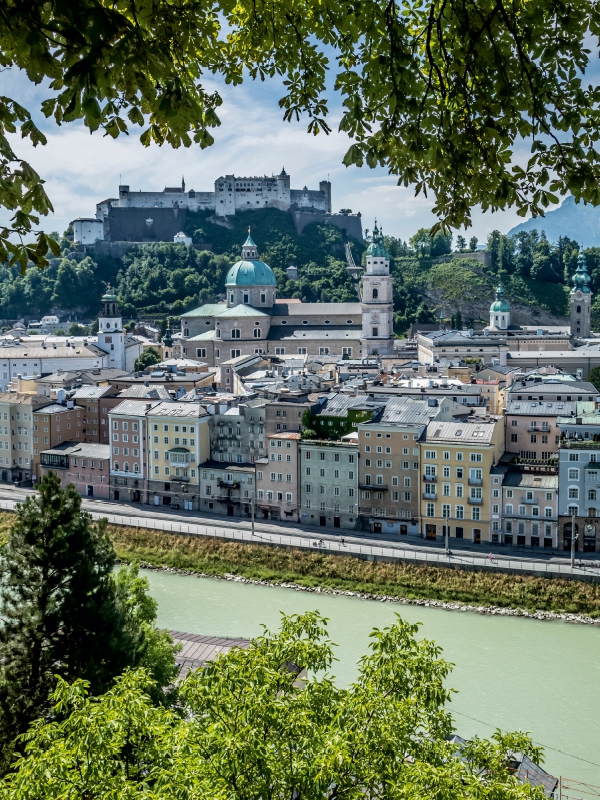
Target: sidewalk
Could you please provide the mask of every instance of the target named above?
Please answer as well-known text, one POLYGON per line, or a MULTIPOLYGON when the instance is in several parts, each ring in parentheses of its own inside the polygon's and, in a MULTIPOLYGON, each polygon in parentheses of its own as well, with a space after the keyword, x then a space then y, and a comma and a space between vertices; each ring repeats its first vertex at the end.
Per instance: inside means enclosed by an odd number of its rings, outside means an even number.
MULTIPOLYGON (((600 581, 600 569, 587 562, 581 567, 577 566, 572 570, 569 563, 554 561, 543 561, 506 556, 490 560, 486 553, 474 554, 455 550, 449 558, 441 548, 425 548, 388 542, 363 543, 350 536, 326 536, 320 531, 319 537, 309 531, 290 531, 290 526, 286 527, 287 533, 258 529, 253 537, 247 523, 234 529, 224 520, 210 524, 172 519, 155 514, 151 517, 130 515, 91 508, 86 508, 95 519, 106 517, 111 524, 192 535, 209 536, 226 540, 250 543, 261 543, 285 547, 295 547, 329 553, 349 555, 374 561, 387 561, 394 560, 455 568, 472 569, 528 575, 562 577, 570 579, 600 581), (341 538, 346 539, 342 545, 341 538)), ((0 499, 0 509, 13 510, 19 499, 0 499)))

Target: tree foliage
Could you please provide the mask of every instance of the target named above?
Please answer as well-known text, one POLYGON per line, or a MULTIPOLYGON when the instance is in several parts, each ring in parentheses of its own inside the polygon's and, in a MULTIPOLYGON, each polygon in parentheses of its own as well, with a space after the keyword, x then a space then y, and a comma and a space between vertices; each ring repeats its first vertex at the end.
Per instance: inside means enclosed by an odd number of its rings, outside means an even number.
POLYGON ((247 650, 236 649, 187 677, 179 691, 184 714, 153 706, 148 695, 150 685, 144 671, 126 672, 109 692, 98 698, 88 697, 84 681, 70 685, 60 679, 54 696, 55 720, 36 722, 27 735, 25 755, 0 787, 2 800, 96 800, 174 797, 183 800, 202 798, 289 798, 362 800, 366 797, 427 799, 432 797, 477 800, 496 796, 511 800, 543 798, 543 791, 518 783, 511 767, 512 752, 520 751, 539 764, 542 754, 525 734, 495 734, 490 741, 471 740, 461 753, 445 739, 452 731, 452 719, 446 707, 452 693, 443 685, 451 669, 433 642, 416 639, 417 627, 398 618, 394 626, 373 632, 370 652, 360 661, 358 679, 348 688, 337 687, 329 672, 334 657, 323 621, 315 611, 296 617, 283 617, 280 631, 257 638, 247 650), (300 665, 307 670, 307 678, 298 680, 300 665))
POLYGON ((134 366, 135 371, 143 371, 148 367, 161 362, 161 357, 157 351, 151 347, 147 347, 136 360, 134 366))
MULTIPOLYGON (((545 0, 533 3, 498 0, 429 0, 423 3, 381 0, 297 0, 248 2, 140 0, 136 3, 79 0, 69 3, 16 0, 0 26, 1 66, 23 70, 31 81, 48 87, 40 111, 59 125, 80 119, 87 128, 115 138, 139 127, 142 145, 211 146, 222 96, 203 80, 206 73, 217 75, 228 85, 284 77, 279 104, 286 122, 308 117, 308 133, 328 133, 329 86, 341 94, 343 109, 339 129, 353 140, 343 160, 346 165, 386 166, 401 184, 435 196, 434 212, 451 228, 471 223, 470 209, 479 203, 484 211, 516 206, 519 215, 540 214, 563 193, 596 204, 600 203, 600 158, 597 153, 600 88, 584 84, 600 29, 597 5, 589 0, 566 6, 545 0), (530 157, 524 167, 513 162, 515 142, 529 141, 530 157), (336 80, 326 80, 333 67, 336 80)), ((15 212, 11 225, 23 240, 52 208, 40 177, 13 149, 7 136, 17 133, 39 146, 47 142, 30 112, 10 97, 0 98, 0 204, 15 212)), ((59 244, 43 234, 28 248, 9 240, 9 229, 0 230, 0 261, 10 258, 25 270, 27 258, 42 266, 49 247, 56 255, 59 244)))
POLYGON ((89 514, 81 511, 81 498, 72 485, 61 491, 59 477, 51 471, 41 482, 38 496, 27 499, 19 509, 8 542, 0 552, 0 757, 4 764, 10 756, 13 739, 25 731, 32 720, 47 713, 49 696, 58 674, 68 681, 84 679, 95 693, 103 693, 126 667, 144 663, 154 672, 153 652, 156 660, 156 679, 170 684, 175 675, 164 668, 165 657, 173 667, 173 649, 153 631, 157 607, 145 595, 146 585, 137 578, 136 570, 125 570, 114 579, 115 555, 106 532, 106 519, 95 523, 89 514))

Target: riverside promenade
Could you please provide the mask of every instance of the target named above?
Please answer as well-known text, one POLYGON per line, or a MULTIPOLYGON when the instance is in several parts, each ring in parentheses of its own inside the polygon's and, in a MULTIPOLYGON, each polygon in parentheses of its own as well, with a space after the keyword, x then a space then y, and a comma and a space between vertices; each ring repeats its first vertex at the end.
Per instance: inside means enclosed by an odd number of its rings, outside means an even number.
MULTIPOLYGON (((579 557, 571 569, 569 557, 555 555, 537 559, 535 553, 523 555, 496 550, 491 554, 489 550, 453 549, 451 556, 447 556, 442 548, 427 546, 419 540, 399 541, 377 538, 371 534, 352 531, 334 534, 321 528, 308 528, 298 525, 256 521, 254 535, 248 519, 210 518, 190 512, 157 511, 152 507, 82 498, 82 507, 96 519, 107 518, 110 524, 191 536, 211 537, 236 542, 284 547, 295 547, 330 554, 341 554, 371 561, 401 562, 462 569, 560 578, 600 582, 600 560, 588 557, 579 564, 579 557)), ((14 511, 17 504, 35 492, 31 489, 0 487, 0 510, 14 511)))

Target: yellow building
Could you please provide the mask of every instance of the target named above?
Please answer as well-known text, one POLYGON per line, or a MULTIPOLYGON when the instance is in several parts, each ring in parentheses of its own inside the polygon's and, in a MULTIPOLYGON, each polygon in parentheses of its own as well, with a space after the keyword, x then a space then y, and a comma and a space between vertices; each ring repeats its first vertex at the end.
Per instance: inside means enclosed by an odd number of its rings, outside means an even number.
POLYGON ((184 403, 162 402, 147 411, 148 449, 148 502, 157 505, 177 506, 185 510, 196 510, 200 508, 199 474, 198 465, 210 459, 209 415, 205 407, 195 403, 184 403))
POLYGON ((494 542, 494 531, 500 531, 501 476, 491 472, 504 451, 503 417, 492 417, 481 419, 473 418, 464 422, 430 422, 420 443, 421 485, 419 494, 420 504, 421 534, 428 539, 443 537, 448 533, 451 548, 461 540, 481 544, 494 542))

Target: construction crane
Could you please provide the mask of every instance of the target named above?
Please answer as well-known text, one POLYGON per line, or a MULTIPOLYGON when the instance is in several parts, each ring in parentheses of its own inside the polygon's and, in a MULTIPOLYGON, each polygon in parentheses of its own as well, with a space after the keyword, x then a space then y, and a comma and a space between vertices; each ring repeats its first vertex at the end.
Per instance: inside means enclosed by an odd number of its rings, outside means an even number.
POLYGON ((346 269, 350 274, 354 283, 355 289, 360 300, 361 297, 360 290, 360 278, 362 271, 362 266, 357 266, 354 260, 350 242, 345 242, 345 248, 346 260, 347 264, 346 269))

